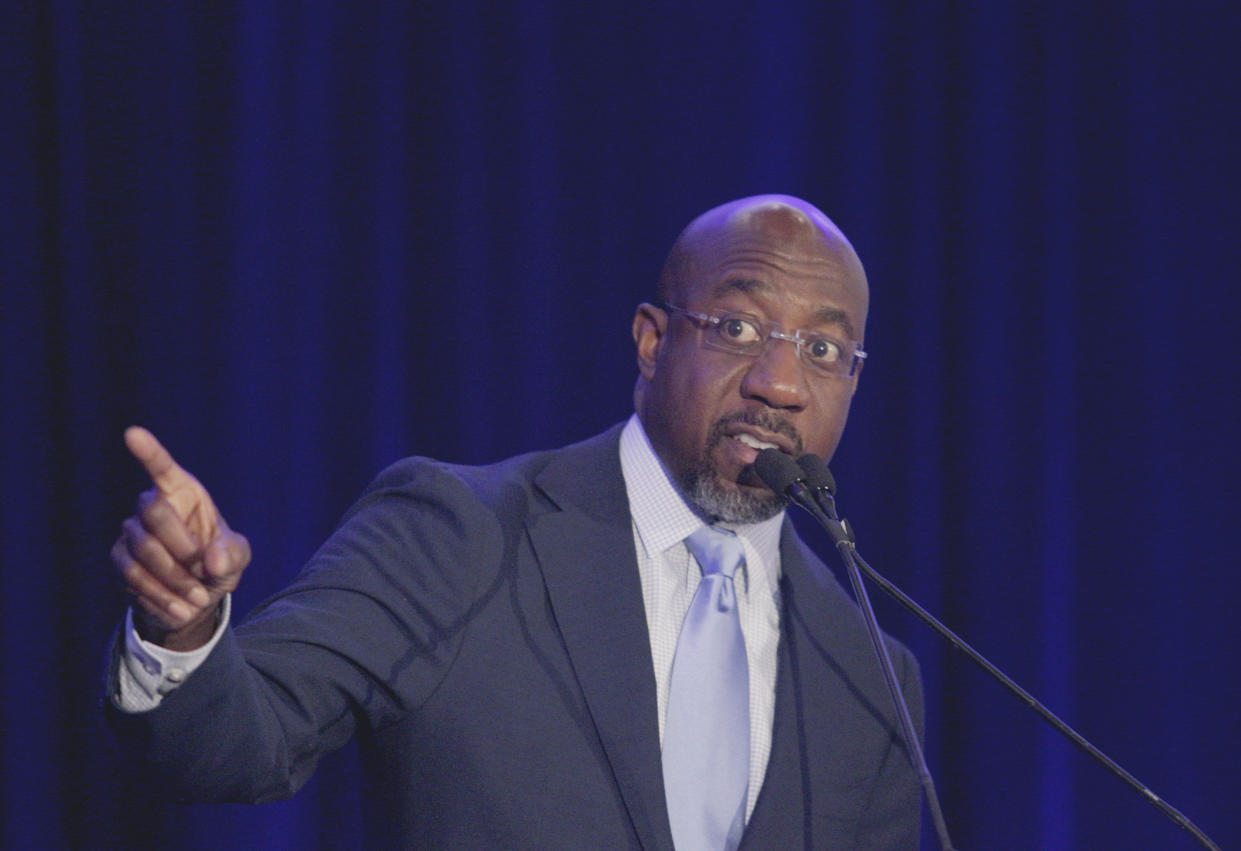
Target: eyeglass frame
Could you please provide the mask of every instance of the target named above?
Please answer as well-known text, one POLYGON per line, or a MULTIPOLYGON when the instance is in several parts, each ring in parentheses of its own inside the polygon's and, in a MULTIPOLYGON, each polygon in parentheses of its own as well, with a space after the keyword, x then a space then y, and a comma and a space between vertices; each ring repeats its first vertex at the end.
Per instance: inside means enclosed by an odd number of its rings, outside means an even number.
POLYGON ((716 350, 745 357, 759 357, 764 354, 771 339, 787 341, 795 346, 799 361, 809 367, 814 374, 827 378, 854 379, 868 354, 856 340, 839 340, 824 334, 805 335, 804 329, 797 329, 791 334, 784 332, 778 323, 769 322, 747 312, 728 310, 718 315, 699 312, 660 300, 656 305, 666 312, 672 314, 680 314, 704 322, 713 329, 718 329, 725 321, 735 318, 750 322, 754 325, 761 339, 751 351, 730 347, 719 335, 702 337, 703 344, 716 350), (826 372, 805 356, 803 347, 819 339, 825 339, 841 350, 842 354, 848 354, 844 346, 853 347, 847 373, 826 372))

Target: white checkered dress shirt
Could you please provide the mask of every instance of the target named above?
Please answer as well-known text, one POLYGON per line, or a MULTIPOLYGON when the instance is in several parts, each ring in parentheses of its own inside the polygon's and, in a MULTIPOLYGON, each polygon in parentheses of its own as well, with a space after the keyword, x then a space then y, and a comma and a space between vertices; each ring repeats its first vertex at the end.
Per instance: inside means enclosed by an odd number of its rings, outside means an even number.
MULTIPOLYGON (((620 441, 620 457, 631 511, 639 572, 642 586, 657 688, 658 719, 661 743, 665 724, 671 669, 682 622, 701 579, 701 571, 683 540, 703 524, 676 490, 654 452, 636 414, 623 429, 620 441)), ((751 816, 761 787, 771 749, 780 618, 779 574, 779 538, 784 512, 766 521, 749 525, 719 524, 735 531, 744 544, 746 561, 735 577, 741 625, 746 644, 750 678, 750 771, 746 818, 751 816)))

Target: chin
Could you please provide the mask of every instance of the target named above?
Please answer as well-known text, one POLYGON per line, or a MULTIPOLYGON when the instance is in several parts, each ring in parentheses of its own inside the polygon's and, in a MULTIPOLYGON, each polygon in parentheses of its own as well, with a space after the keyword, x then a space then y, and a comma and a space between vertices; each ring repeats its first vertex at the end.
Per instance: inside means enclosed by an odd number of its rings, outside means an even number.
POLYGON ((723 481, 713 470, 700 467, 688 476, 684 488, 686 496, 699 512, 712 520, 740 524, 757 523, 773 517, 785 508, 786 500, 765 487, 746 487, 730 481, 723 481))

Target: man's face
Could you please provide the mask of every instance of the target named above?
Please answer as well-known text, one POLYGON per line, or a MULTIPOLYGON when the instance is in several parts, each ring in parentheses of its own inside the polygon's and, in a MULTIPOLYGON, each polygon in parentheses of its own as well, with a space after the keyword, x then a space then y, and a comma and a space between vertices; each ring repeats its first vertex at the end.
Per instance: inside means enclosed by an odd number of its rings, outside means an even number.
MULTIPOLYGON (((641 374, 636 395, 637 409, 654 448, 686 497, 708 516, 730 522, 754 522, 776 514, 785 503, 758 480, 751 467, 761 444, 772 444, 793 457, 809 451, 830 459, 840 439, 857 379, 822 376, 802 363, 793 343, 770 339, 759 357, 748 357, 703 346, 700 322, 644 304, 635 318, 634 331, 641 374)), ((767 204, 734 215, 693 235, 687 261, 677 264, 677 280, 664 288, 670 303, 702 313, 744 312, 778 325, 787 333, 800 330, 860 341, 867 311, 867 288, 859 261, 840 235, 827 233, 797 209, 767 204)))

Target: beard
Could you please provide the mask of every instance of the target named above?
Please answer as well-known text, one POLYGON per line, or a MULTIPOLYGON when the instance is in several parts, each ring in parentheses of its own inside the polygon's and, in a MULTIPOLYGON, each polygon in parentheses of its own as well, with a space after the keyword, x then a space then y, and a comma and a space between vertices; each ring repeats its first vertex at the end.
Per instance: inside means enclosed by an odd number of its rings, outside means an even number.
POLYGON ((767 488, 758 478, 751 465, 743 469, 738 481, 724 481, 713 458, 713 451, 722 441, 733 439, 725 433, 728 427, 739 422, 786 436, 793 442, 796 456, 802 455, 803 442, 795 427, 771 411, 740 413, 721 418, 714 423, 703 451, 697 463, 681 477, 682 489, 689 501, 711 520, 742 524, 758 523, 774 516, 785 508, 787 501, 785 497, 767 488), (743 489, 742 482, 750 486, 743 489))

